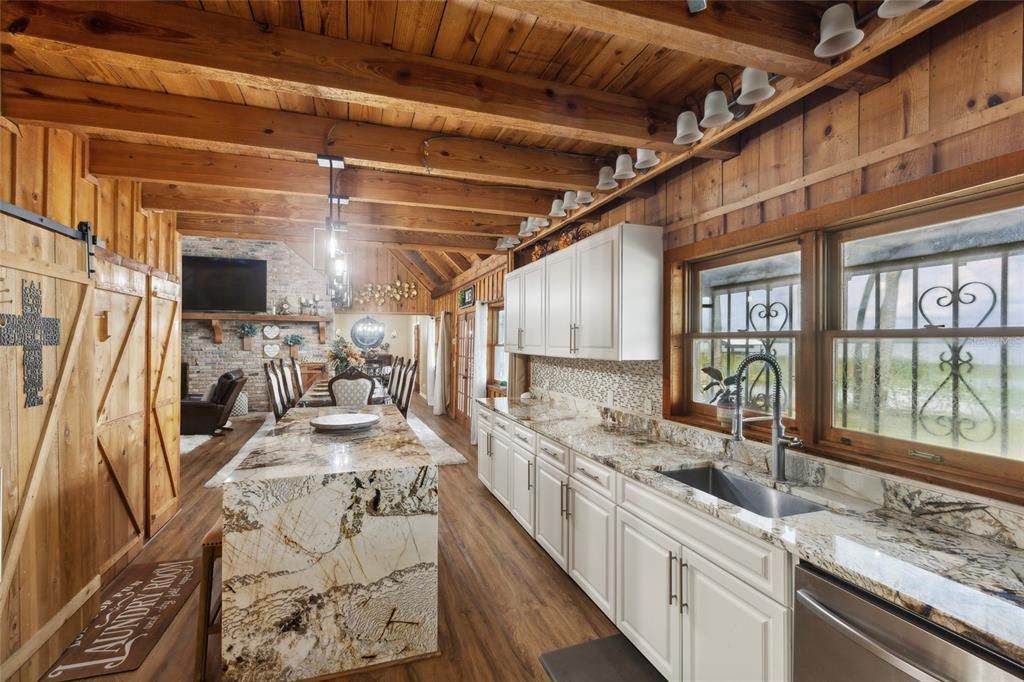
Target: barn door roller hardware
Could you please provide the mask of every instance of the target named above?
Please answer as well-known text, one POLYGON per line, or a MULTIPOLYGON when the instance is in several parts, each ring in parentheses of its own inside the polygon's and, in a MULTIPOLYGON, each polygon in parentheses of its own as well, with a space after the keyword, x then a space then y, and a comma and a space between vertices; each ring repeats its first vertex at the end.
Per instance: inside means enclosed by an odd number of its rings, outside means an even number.
POLYGON ((44 216, 5 201, 0 201, 0 213, 11 216, 50 231, 72 239, 83 241, 86 248, 86 270, 90 278, 96 273, 93 264, 96 246, 105 247, 105 242, 97 238, 92 230, 91 223, 84 221, 79 222, 77 228, 72 228, 52 220, 44 216))

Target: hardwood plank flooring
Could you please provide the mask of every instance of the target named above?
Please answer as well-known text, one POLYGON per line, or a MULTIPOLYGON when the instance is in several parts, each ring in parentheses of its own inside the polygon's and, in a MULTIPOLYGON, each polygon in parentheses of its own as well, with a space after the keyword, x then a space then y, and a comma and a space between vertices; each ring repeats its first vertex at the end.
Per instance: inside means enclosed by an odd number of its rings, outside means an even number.
MULTIPOLYGON (((413 396, 412 411, 469 460, 467 464, 441 467, 439 536, 440 604, 440 656, 345 676, 345 680, 393 682, 416 681, 486 681, 547 680, 537 657, 543 652, 615 633, 616 629, 483 486, 476 477, 476 453, 464 429, 446 416, 434 417, 420 396, 413 396)), ((221 491, 205 489, 202 484, 227 462, 257 428, 261 418, 251 417, 234 420, 238 428, 226 437, 209 442, 182 460, 182 510, 144 549, 135 560, 141 562, 199 556, 201 539, 220 514, 221 491)), ((192 678, 198 589, 139 670, 105 680, 185 681, 192 678)), ((219 670, 215 670, 219 643, 211 636, 210 680, 220 680, 219 670)))

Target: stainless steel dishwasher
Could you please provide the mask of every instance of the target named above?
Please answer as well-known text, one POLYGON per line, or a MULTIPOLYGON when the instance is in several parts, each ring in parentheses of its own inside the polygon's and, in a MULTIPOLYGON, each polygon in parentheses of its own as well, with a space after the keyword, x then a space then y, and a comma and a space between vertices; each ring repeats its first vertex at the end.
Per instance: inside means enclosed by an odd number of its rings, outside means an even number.
POLYGON ((794 682, 904 682, 912 680, 923 682, 999 682, 1024 679, 1024 670, 985 651, 953 634, 932 626, 910 613, 884 603, 833 577, 799 565, 796 569, 796 588, 794 636, 794 682))

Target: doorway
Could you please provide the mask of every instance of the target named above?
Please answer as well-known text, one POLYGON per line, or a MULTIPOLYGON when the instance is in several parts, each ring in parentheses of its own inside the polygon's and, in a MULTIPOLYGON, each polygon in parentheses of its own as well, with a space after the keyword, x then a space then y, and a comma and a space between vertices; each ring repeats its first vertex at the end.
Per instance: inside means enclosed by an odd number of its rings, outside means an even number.
POLYGON ((456 395, 454 417, 457 423, 468 428, 471 422, 472 406, 472 396, 474 365, 475 325, 475 312, 471 310, 457 316, 458 332, 454 340, 456 346, 453 354, 455 362, 456 395))

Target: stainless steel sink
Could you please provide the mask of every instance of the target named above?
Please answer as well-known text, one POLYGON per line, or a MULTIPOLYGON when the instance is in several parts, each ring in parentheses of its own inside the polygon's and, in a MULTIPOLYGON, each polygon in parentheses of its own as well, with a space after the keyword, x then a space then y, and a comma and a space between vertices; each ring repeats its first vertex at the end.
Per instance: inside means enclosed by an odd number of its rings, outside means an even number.
POLYGON ((772 518, 779 518, 822 510, 822 506, 726 472, 713 467, 703 467, 661 473, 666 476, 702 491, 761 516, 772 518))

